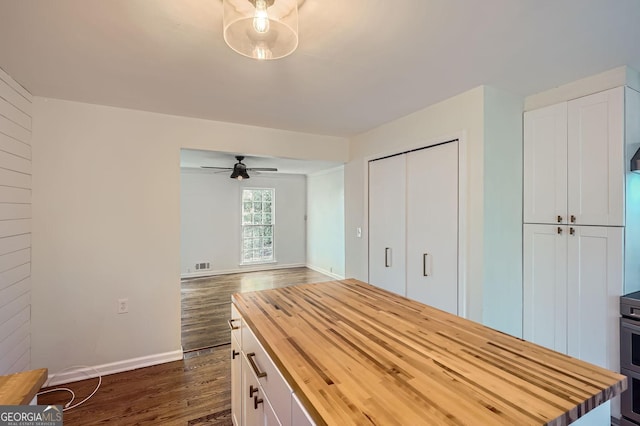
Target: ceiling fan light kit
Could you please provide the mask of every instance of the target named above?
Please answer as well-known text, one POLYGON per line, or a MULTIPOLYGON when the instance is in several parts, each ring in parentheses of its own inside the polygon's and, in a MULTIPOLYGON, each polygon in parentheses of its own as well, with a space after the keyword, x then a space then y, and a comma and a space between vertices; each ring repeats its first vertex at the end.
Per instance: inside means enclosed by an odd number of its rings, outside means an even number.
POLYGON ((298 46, 298 0, 223 0, 223 33, 225 42, 236 52, 247 57, 262 60, 278 59, 290 55, 298 46))

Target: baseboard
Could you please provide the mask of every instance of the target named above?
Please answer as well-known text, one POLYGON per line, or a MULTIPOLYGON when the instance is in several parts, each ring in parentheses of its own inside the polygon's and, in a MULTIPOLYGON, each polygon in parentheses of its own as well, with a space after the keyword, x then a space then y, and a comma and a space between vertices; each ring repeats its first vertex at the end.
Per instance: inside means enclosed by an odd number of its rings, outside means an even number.
POLYGON ((346 278, 345 277, 331 272, 319 267, 313 265, 307 264, 306 267, 315 271, 329 276, 333 278, 338 280, 342 280, 346 278))
POLYGON ((80 366, 72 371, 49 375, 50 381, 46 386, 55 386, 86 379, 98 377, 98 373, 103 376, 150 366, 184 359, 183 358, 183 350, 174 351, 150 355, 91 367, 87 366, 80 366))
POLYGON ((237 273, 262 271, 267 270, 284 269, 304 267, 307 266, 303 263, 299 263, 295 264, 259 264, 246 266, 236 269, 212 271, 212 270, 194 272, 181 274, 181 279, 192 278, 199 278, 211 276, 224 275, 237 273))

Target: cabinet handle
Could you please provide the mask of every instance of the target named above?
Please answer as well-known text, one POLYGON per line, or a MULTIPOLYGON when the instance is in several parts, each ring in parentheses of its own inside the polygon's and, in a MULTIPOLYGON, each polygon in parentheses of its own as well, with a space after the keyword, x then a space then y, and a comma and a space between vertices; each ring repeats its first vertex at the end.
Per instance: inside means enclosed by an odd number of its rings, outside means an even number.
POLYGON ((235 351, 235 349, 232 349, 232 359, 235 359, 239 354, 240 356, 240 352, 235 351))
POLYGON ((431 270, 430 266, 427 270, 428 258, 429 254, 428 253, 424 253, 423 256, 423 276, 425 276, 426 277, 431 275, 431 270))
POLYGON ((385 267, 389 267, 391 266, 390 261, 390 253, 391 249, 387 247, 386 249, 385 247, 385 267))
POLYGON ((249 353, 246 355, 249 362, 256 375, 258 378, 262 378, 267 376, 267 372, 261 372, 256 364, 254 359, 252 359, 256 356, 255 352, 251 352, 253 353, 249 353))
POLYGON ((249 394, 249 398, 250 398, 254 397, 254 393, 258 393, 259 389, 258 387, 254 387, 253 385, 250 385, 249 394))
POLYGON ((571 235, 575 235, 575 229, 572 227, 571 226, 569 230, 570 234, 571 235))
POLYGON ((233 325, 233 322, 237 320, 235 319, 231 319, 227 321, 230 328, 230 330, 236 330, 240 328, 238 327, 233 325))
POLYGON ((575 223, 576 221, 576 217, 575 215, 571 215, 570 218, 571 223, 575 223))
POLYGON ((561 227, 557 227, 557 234, 562 234, 563 231, 561 227))
POLYGON ((254 398, 254 409, 257 410, 259 404, 263 403, 263 399, 259 399, 256 395, 254 398))
POLYGON ((563 216, 558 215, 557 218, 557 223, 562 223, 563 218, 561 217, 563 216))

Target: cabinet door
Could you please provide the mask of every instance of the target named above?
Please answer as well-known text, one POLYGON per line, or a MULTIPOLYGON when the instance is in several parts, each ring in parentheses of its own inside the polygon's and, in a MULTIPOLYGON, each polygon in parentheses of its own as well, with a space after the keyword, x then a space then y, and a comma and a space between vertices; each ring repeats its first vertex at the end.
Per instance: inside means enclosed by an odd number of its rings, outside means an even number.
POLYGON ((524 223, 567 223, 567 103, 563 103, 524 113, 524 223))
POLYGON ((458 141, 410 152, 407 157, 407 297, 457 315, 458 301, 458 141))
POLYGON ((619 334, 618 330, 619 314, 619 298, 622 294, 623 248, 623 228, 614 227, 575 226, 568 237, 568 354, 583 360, 619 372, 619 334))
POLYGON ((241 375, 242 379, 241 386, 242 408, 242 421, 244 426, 256 426, 265 424, 265 412, 264 403, 260 403, 261 400, 264 401, 264 396, 262 391, 259 386, 258 381, 251 369, 246 357, 243 354, 242 359, 241 375))
POLYGON ((575 216, 575 224, 586 225, 624 226, 624 181, 625 177, 624 146, 624 88, 621 87, 574 100, 568 103, 568 214, 575 216))
POLYGON ((523 237, 524 275, 523 338, 527 340, 558 352, 567 353, 567 238, 568 226, 525 224, 523 237))
POLYGON ((242 426, 242 421, 242 356, 240 344, 237 341, 236 337, 232 334, 231 341, 231 391, 232 421, 234 426, 242 426))
POLYGON ((406 173, 405 154, 369 162, 369 280, 371 284, 404 296, 406 295, 405 276, 405 235, 406 231, 405 220, 405 195, 406 173))

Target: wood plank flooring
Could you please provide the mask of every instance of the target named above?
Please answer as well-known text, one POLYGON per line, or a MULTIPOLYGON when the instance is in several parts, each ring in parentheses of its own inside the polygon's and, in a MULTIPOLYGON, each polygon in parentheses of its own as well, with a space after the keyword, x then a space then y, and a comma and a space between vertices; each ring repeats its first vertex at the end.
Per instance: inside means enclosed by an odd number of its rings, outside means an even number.
POLYGON ((232 293, 254 291, 284 287, 292 285, 329 281, 333 278, 307 268, 303 267, 223 275, 202 278, 183 280, 181 284, 182 321, 181 330, 183 351, 187 352, 209 347, 230 344, 230 336, 227 322, 230 318, 230 305, 232 293))
MULTIPOLYGON (((86 426, 110 424, 115 425, 185 425, 189 426, 204 425, 228 426, 232 424, 231 417, 229 345, 197 353, 193 352, 187 359, 111 375, 104 376, 102 386, 92 398, 82 405, 64 413, 64 426, 86 426)), ((71 383, 64 386, 76 392, 76 404, 92 392, 97 382, 97 378, 71 383)), ((70 399, 67 391, 38 396, 38 404, 52 405, 56 404, 63 405, 70 399)))

